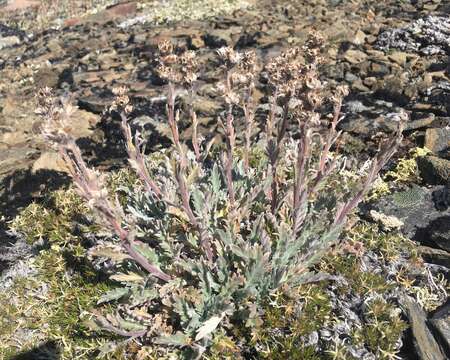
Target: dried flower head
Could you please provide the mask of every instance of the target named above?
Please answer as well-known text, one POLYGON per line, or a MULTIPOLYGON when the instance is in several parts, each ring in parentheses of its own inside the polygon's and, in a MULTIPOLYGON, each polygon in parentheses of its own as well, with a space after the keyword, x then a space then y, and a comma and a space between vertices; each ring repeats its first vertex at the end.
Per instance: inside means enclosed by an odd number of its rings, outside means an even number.
POLYGON ((242 54, 236 51, 230 47, 223 47, 219 49, 218 48, 217 53, 218 55, 220 60, 225 67, 230 69, 234 67, 235 65, 239 64, 242 59, 242 54))
POLYGON ((324 49, 325 41, 324 37, 319 33, 315 31, 311 31, 308 35, 307 40, 303 47, 304 56, 306 61, 310 64, 315 65, 322 63, 324 60, 323 56, 321 55, 324 49))
POLYGON ((162 40, 158 45, 158 49, 161 56, 167 56, 173 54, 174 49, 172 43, 168 40, 162 40))
POLYGON ((77 107, 72 106, 67 98, 57 98, 54 93, 49 87, 38 90, 37 99, 38 105, 36 113, 40 115, 43 120, 41 127, 41 133, 45 140, 52 146, 56 147, 61 143, 66 143, 73 128, 71 118, 77 107))
POLYGON ((109 111, 112 111, 125 112, 126 114, 131 113, 132 109, 133 109, 131 104, 130 103, 130 99, 128 95, 128 88, 124 86, 120 86, 122 87, 113 88, 112 92, 115 96, 115 97, 112 103, 109 108, 109 111))
POLYGON ((185 51, 178 55, 174 53, 173 47, 169 42, 164 42, 158 45, 159 51, 157 62, 157 66, 156 68, 159 76, 171 83, 179 84, 188 88, 191 88, 193 84, 197 79, 198 63, 196 57, 195 52, 191 51, 185 51))

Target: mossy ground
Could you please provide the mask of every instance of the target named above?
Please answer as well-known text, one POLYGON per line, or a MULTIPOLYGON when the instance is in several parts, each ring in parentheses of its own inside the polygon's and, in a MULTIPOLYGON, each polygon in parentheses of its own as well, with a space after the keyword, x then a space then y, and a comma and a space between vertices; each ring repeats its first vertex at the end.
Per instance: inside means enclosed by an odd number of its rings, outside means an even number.
MULTIPOLYGON (((32 264, 37 269, 38 275, 31 278, 17 278, 14 285, 0 295, 0 302, 4 310, 0 316, 0 357, 7 359, 16 354, 32 348, 48 340, 55 341, 61 350, 61 359, 74 359, 101 358, 102 351, 109 352, 104 358, 121 359, 131 352, 145 358, 163 358, 157 349, 137 346, 135 342, 124 343, 106 334, 94 332, 84 322, 94 310, 99 296, 115 285, 96 271, 86 259, 86 235, 100 230, 91 224, 88 210, 73 189, 56 191, 40 204, 30 204, 12 223, 12 228, 26 238, 27 242, 42 247, 32 264)), ((363 270, 361 253, 369 251, 374 252, 383 262, 391 262, 406 255, 411 266, 421 266, 412 242, 395 233, 384 233, 375 225, 362 222, 346 233, 343 245, 331 251, 317 267, 319 271, 342 277, 345 281, 335 289, 336 296, 352 293, 370 300, 364 310, 365 326, 353 330, 348 341, 357 346, 365 346, 381 359, 387 359, 398 351, 396 344, 407 325, 401 318, 398 306, 383 296, 394 288, 402 288, 421 295, 425 304, 432 308, 433 304, 432 292, 418 287, 414 288, 414 278, 406 271, 398 273, 395 281, 389 280, 381 273, 375 273, 363 270)), ((205 354, 205 359, 245 358, 276 359, 352 359, 340 342, 330 342, 319 349, 307 343, 308 335, 339 320, 339 316, 333 308, 329 291, 330 279, 315 283, 304 285, 287 294, 275 294, 266 304, 261 324, 251 327, 235 328, 226 333, 218 333, 209 352, 205 354)), ((135 183, 136 179, 129 171, 121 171, 111 176, 108 185, 120 197, 120 186, 135 183)))

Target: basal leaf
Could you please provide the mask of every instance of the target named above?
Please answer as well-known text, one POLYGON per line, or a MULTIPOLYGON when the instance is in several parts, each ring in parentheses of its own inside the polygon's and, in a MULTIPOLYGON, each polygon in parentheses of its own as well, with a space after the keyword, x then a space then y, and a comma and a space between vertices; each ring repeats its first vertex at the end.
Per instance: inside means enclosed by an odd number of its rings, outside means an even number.
POLYGON ((197 330, 197 334, 194 341, 198 341, 202 339, 211 333, 215 330, 222 320, 224 316, 224 314, 220 315, 222 316, 214 316, 209 319, 203 323, 203 325, 197 330))
POLYGON ((158 337, 153 340, 155 344, 174 346, 186 346, 190 344, 191 343, 191 339, 187 335, 180 332, 178 332, 172 335, 158 337))
POLYGON ((116 288, 114 289, 109 291, 102 295, 97 302, 97 304, 101 304, 103 303, 112 301, 117 300, 129 294, 130 291, 129 288, 116 288))

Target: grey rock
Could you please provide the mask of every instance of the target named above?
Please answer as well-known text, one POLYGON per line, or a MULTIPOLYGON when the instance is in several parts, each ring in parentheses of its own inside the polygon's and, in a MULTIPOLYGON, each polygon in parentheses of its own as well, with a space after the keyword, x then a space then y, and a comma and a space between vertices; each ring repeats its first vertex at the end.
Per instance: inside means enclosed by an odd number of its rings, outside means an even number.
POLYGON ((442 344, 442 349, 443 347, 449 356, 450 352, 450 301, 446 301, 448 302, 436 310, 434 314, 430 320, 430 323, 437 333, 441 344, 442 344))
POLYGON ((412 332, 414 339, 414 344, 417 352, 421 360, 445 360, 446 358, 427 325, 427 318, 425 313, 415 300, 406 295, 401 298, 401 303, 407 314, 411 327, 412 332))
POLYGON ((414 130, 427 127, 434 123, 435 119, 436 119, 435 114, 431 113, 416 113, 412 115, 412 120, 408 122, 405 126, 405 130, 414 130))
POLYGON ((423 259, 428 263, 444 266, 450 269, 450 253, 447 251, 426 246, 420 246, 419 245, 418 250, 423 259))
POLYGON ((406 236, 423 244, 438 246, 443 249, 447 250, 449 246, 450 237, 448 237, 450 230, 450 210, 446 198, 447 187, 440 186, 436 186, 429 188, 423 188, 415 185, 409 189, 392 194, 381 199, 377 202, 369 207, 369 211, 373 209, 383 214, 390 216, 394 216, 403 222, 402 232, 406 236))

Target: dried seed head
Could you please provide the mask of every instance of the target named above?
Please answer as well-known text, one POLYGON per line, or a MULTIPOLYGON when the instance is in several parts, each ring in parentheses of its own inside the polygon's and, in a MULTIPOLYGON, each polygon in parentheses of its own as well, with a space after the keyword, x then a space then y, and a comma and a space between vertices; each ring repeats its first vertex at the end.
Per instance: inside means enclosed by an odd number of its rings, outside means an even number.
POLYGON ((168 40, 164 40, 159 43, 158 46, 159 53, 163 56, 167 56, 173 53, 173 47, 172 43, 168 40))
POLYGON ((160 53, 157 62, 156 70, 160 77, 172 83, 176 83, 191 89, 193 83, 197 80, 198 64, 195 52, 191 51, 185 51, 179 55, 174 54, 174 49, 171 43, 166 42, 160 43, 158 47, 160 53))
POLYGON ((198 64, 196 57, 195 51, 185 51, 180 57, 179 55, 179 60, 181 76, 183 84, 189 87, 197 80, 198 64))
POLYGON ((230 69, 236 65, 239 64, 242 58, 242 54, 241 54, 230 47, 223 47, 219 49, 218 48, 217 53, 223 65, 230 69))
POLYGON ((43 137, 50 145, 56 148, 61 144, 67 143, 70 137, 70 133, 73 129, 71 118, 77 107, 72 106, 67 98, 62 98, 58 99, 49 87, 38 90, 37 99, 38 106, 35 112, 40 115, 43 120, 40 130, 43 137))
POLYGON ((128 88, 121 86, 122 87, 113 88, 112 92, 115 96, 115 98, 109 108, 109 111, 117 111, 121 112, 122 111, 126 113, 127 114, 131 112, 132 110, 132 105, 130 104, 130 100, 127 94, 128 94, 128 88))
POLYGON ((299 58, 300 50, 299 48, 291 48, 281 54, 270 61, 266 68, 269 80, 269 84, 276 89, 279 97, 285 97, 289 98, 296 90, 302 86, 303 82, 304 74, 306 70, 305 66, 301 62, 299 58))
POLYGON ((242 70, 250 73, 254 73, 256 70, 256 55, 255 51, 247 51, 243 53, 242 52, 242 57, 241 61, 240 66, 242 70))
POLYGON ((315 31, 311 31, 308 36, 307 40, 303 48, 304 56, 307 62, 310 64, 316 65, 321 63, 325 60, 321 55, 323 51, 325 43, 325 40, 321 34, 315 31))

